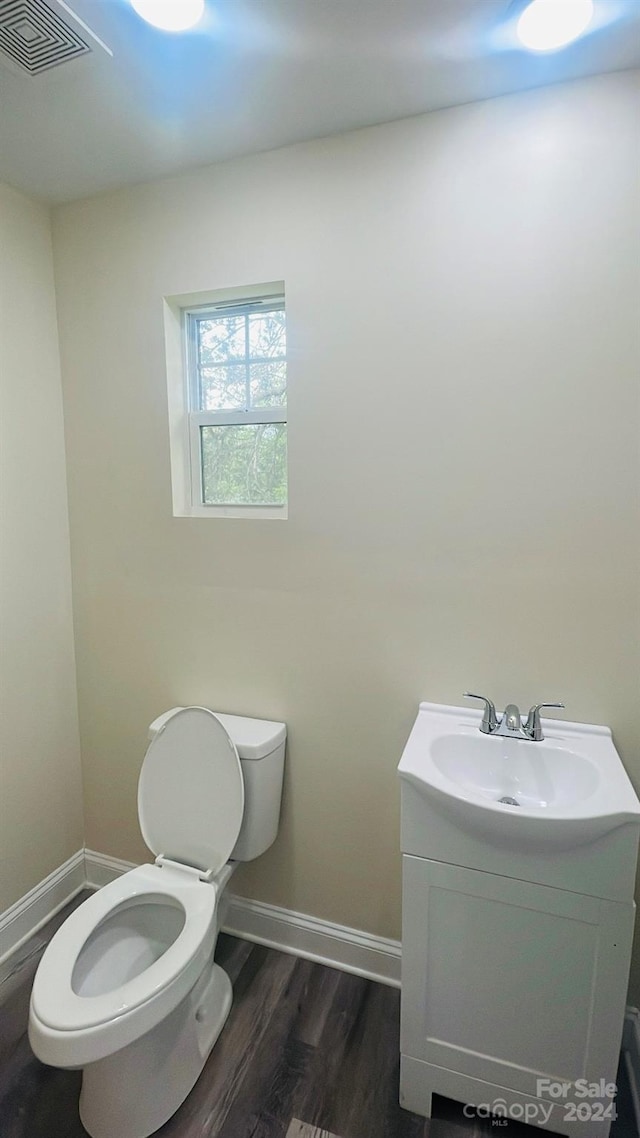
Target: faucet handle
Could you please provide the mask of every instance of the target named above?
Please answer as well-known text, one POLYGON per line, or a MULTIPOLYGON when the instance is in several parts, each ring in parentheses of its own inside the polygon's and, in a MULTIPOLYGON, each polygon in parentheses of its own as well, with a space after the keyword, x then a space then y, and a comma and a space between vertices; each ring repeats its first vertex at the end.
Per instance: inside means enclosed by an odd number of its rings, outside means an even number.
POLYGON ((495 706, 493 702, 485 696, 469 692, 462 693, 465 698, 471 698, 478 699, 484 702, 485 706, 484 713, 480 729, 482 733, 491 734, 498 728, 498 720, 495 706))
POLYGON ((544 708, 551 708, 562 709, 566 706, 562 703, 541 703, 531 707, 523 730, 532 741, 543 741, 543 737, 540 719, 540 710, 544 708))

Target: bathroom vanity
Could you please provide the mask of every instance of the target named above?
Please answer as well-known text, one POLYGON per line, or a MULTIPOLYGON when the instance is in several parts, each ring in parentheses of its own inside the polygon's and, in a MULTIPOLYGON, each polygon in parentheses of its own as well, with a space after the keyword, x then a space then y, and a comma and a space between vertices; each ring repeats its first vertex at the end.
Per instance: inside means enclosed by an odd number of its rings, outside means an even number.
POLYGON ((480 1113, 504 1115, 577 1138, 606 1138, 615 1109, 614 1090, 623 1024, 635 913, 633 895, 640 828, 640 806, 606 727, 542 720, 543 740, 535 741, 480 733, 480 712, 424 703, 400 761, 403 868, 403 934, 400 1104, 429 1118, 433 1092, 474 1106, 480 1113))

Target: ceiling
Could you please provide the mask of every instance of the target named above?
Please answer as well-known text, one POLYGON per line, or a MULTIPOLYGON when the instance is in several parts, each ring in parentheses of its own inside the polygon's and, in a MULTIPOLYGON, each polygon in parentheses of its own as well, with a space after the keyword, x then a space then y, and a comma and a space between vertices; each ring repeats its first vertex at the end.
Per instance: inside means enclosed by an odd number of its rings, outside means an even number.
POLYGON ((112 51, 112 56, 97 45, 92 53, 31 77, 0 61, 0 180, 51 202, 64 201, 226 159, 424 112, 591 74, 640 66, 640 0, 598 0, 593 31, 563 51, 538 56, 517 48, 513 37, 514 9, 510 0, 207 0, 206 18, 193 32, 175 36, 155 30, 138 18, 127 0, 67 0, 75 12, 112 51))

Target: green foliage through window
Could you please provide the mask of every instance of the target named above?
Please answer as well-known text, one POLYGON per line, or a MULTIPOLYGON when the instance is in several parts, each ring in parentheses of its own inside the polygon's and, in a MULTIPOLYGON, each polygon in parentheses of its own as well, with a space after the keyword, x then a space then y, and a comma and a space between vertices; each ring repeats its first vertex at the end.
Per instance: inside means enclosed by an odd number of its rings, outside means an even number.
POLYGON ((280 406, 286 406, 286 330, 284 309, 268 312, 247 312, 243 314, 219 315, 197 319, 197 342, 200 409, 214 411, 280 406))
POLYGON ((201 427, 202 483, 204 504, 283 505, 287 502, 286 424, 278 423, 210 426, 201 427))
POLYGON ((285 506, 287 502, 287 392, 286 323, 283 298, 271 297, 193 311, 188 316, 191 369, 191 405, 195 431, 191 444, 199 447, 200 491, 202 505, 285 506))

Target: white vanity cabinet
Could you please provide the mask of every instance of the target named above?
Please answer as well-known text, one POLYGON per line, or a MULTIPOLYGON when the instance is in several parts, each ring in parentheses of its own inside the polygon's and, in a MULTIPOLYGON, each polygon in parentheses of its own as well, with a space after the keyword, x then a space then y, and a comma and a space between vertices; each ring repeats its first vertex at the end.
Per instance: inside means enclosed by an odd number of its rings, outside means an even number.
POLYGON ((533 1108, 540 1099, 554 1105, 547 1125, 556 1132, 604 1138, 609 1128, 606 1099, 594 1118, 595 1103, 585 1098, 590 1118, 581 1122, 575 1092, 558 1101, 540 1093, 539 1080, 575 1084, 579 1081, 615 1083, 635 906, 601 899, 407 855, 403 859, 403 932, 401 1106, 429 1117, 433 1092, 475 1105, 507 1101, 512 1115, 536 1123, 549 1113, 545 1108, 536 1119, 533 1108))
POLYGON ((399 765, 402 809, 403 900, 400 1103, 404 1108, 429 1117, 434 1092, 466 1104, 470 1116, 502 1115, 575 1138, 607 1138, 615 1110, 614 1091, 622 1035, 635 916, 633 894, 640 828, 640 805, 617 754, 608 728, 544 720, 544 742, 496 739, 479 734, 480 715, 470 710, 423 703, 399 765))

